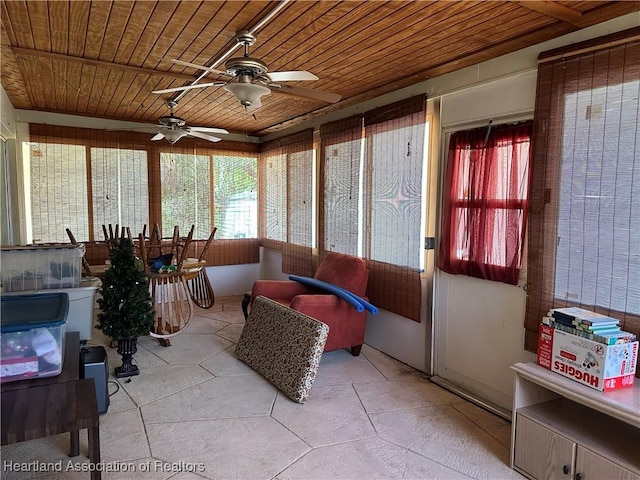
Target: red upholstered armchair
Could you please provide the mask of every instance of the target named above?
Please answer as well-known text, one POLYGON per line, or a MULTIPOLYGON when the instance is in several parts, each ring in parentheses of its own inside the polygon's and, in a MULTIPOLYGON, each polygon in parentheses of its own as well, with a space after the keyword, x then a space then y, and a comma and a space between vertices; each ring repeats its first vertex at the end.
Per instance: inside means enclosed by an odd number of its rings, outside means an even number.
MULTIPOLYGON (((257 296, 261 295, 321 321, 329 325, 329 333, 324 352, 350 347, 352 355, 359 356, 364 339, 367 310, 359 313, 350 304, 334 295, 306 286, 294 281, 262 280, 254 282, 251 297, 251 305, 257 296)), ((317 270, 314 278, 338 286, 366 299, 365 295, 369 272, 363 259, 333 252, 328 254, 317 270)))

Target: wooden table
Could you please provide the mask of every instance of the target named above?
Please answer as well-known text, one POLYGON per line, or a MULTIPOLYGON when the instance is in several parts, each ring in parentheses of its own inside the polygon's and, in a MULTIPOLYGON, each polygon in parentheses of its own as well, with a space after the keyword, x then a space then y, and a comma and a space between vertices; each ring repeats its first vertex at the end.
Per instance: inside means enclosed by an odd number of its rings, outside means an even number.
MULTIPOLYGON (((183 262, 182 270, 185 274, 185 279, 188 280, 197 277, 200 270, 206 266, 206 260, 200 260, 197 258, 188 258, 183 262)), ((99 265, 90 265, 89 267, 91 271, 90 275, 100 277, 98 278, 104 279, 106 272, 110 266, 109 264, 101 264, 99 265)))
MULTIPOLYGON (((92 464, 97 466, 100 462, 99 417, 98 413, 94 379, 80 379, 79 351, 80 347, 78 331, 66 333, 64 360, 62 372, 56 376, 17 381, 2 384, 0 388, 1 400, 1 444, 5 445, 70 432, 70 457, 79 456, 79 430, 87 428, 88 432, 89 459, 92 464)), ((101 471, 97 468, 91 468, 91 480, 101 480, 101 471)))
POLYGON ((67 332, 65 335, 65 349, 62 369, 60 375, 54 376, 20 380, 1 384, 0 389, 2 393, 10 391, 45 385, 53 383, 63 383, 80 379, 80 353, 79 332, 67 332))

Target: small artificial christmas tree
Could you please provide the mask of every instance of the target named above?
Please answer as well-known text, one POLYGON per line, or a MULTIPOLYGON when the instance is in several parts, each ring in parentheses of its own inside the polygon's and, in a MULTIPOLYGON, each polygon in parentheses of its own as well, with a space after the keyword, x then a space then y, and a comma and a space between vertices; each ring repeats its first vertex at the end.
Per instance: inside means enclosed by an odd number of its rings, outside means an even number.
POLYGON ((117 378, 140 374, 138 368, 131 363, 132 356, 137 350, 137 337, 149 333, 154 321, 154 310, 149 292, 148 281, 142 261, 135 257, 131 240, 127 238, 119 238, 111 242, 110 267, 107 271, 100 292, 102 297, 97 301, 100 309, 97 319, 97 327, 109 337, 118 341, 118 353, 122 356, 123 365, 115 369, 117 378))

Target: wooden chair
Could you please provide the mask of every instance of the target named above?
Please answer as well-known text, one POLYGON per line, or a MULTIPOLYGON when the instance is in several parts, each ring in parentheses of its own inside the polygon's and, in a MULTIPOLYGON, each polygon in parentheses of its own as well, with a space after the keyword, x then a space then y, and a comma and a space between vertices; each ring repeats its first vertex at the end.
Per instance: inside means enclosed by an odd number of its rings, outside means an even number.
MULTIPOLYGON (((83 254, 82 259, 82 264, 84 273, 88 276, 92 274, 91 268, 87 260, 83 254)), ((78 243, 74 235, 69 228, 66 228, 66 232, 70 240, 70 242, 74 245, 78 245, 78 243)))
POLYGON ((103 224, 102 227, 104 237, 106 242, 111 242, 119 238, 125 238, 125 236, 132 240, 131 233, 129 227, 124 227, 120 228, 119 224, 116 224, 115 227, 110 224, 108 226, 103 224))
POLYGON ((191 298, 185 278, 185 272, 182 267, 185 258, 186 258, 192 235, 192 232, 185 240, 175 247, 177 252, 176 261, 176 272, 160 273, 151 271, 148 264, 149 257, 148 252, 159 246, 147 242, 141 233, 138 239, 140 256, 144 264, 149 281, 149 287, 155 313, 155 321, 150 335, 159 339, 161 345, 170 346, 169 338, 176 335, 185 329, 192 317, 192 307, 191 298))
POLYGON ((218 227, 214 227, 203 249, 198 258, 198 270, 197 275, 193 276, 187 275, 187 283, 192 301, 201 308, 206 309, 213 307, 215 300, 215 296, 214 291, 207 274, 205 266, 206 262, 204 258, 211 244, 218 227))

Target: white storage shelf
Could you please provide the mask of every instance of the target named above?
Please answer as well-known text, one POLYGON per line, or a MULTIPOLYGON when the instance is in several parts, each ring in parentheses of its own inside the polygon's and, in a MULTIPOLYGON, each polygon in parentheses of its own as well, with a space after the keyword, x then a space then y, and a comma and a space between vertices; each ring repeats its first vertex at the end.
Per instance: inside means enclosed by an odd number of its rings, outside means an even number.
POLYGON ((561 479, 585 480, 603 478, 623 480, 640 480, 640 388, 637 384, 632 387, 611 392, 602 393, 532 363, 518 363, 511 368, 516 371, 512 430, 511 467, 529 478, 544 480, 561 479))

